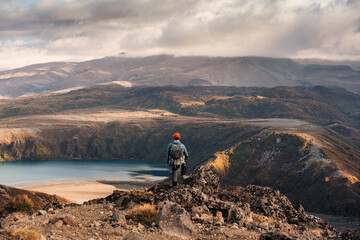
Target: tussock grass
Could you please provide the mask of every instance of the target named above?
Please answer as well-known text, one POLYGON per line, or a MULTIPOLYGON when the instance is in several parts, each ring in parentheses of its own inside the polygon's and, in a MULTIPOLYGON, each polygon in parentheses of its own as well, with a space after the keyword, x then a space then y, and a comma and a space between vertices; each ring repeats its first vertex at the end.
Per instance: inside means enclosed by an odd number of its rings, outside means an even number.
POLYGON ((31 213, 34 209, 34 203, 27 195, 23 194, 24 195, 20 195, 16 196, 11 202, 13 212, 14 211, 29 213, 31 213))
POLYGON ((10 234, 12 236, 14 240, 40 240, 42 239, 40 234, 37 231, 26 228, 18 228, 11 231, 10 234))
POLYGON ((144 204, 142 205, 136 206, 126 212, 126 217, 135 221, 135 222, 139 222, 147 225, 151 225, 152 223, 156 221, 156 215, 158 214, 158 210, 157 210, 155 205, 149 204, 144 204))
POLYGON ((213 166, 215 170, 221 177, 225 177, 228 173, 230 167, 229 156, 229 155, 224 152, 218 152, 216 153, 215 154, 215 158, 213 161, 206 164, 208 166, 213 166))
POLYGON ((127 197, 130 199, 136 198, 136 197, 145 195, 146 194, 153 194, 152 192, 148 192, 146 188, 144 189, 137 189, 133 188, 135 189, 131 189, 128 194, 127 197))

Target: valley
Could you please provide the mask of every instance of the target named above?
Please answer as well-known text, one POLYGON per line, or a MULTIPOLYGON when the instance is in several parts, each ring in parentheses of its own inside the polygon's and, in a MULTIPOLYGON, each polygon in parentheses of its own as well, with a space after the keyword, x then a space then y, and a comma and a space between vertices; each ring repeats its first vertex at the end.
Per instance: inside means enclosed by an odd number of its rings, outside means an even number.
POLYGON ((344 90, 333 90, 322 87, 306 88, 291 88, 287 87, 267 88, 193 87, 126 87, 116 84, 98 85, 82 89, 76 89, 69 92, 0 100, 0 161, 66 159, 104 159, 135 160, 166 163, 166 146, 171 141, 173 132, 180 132, 190 154, 188 165, 190 171, 199 165, 206 164, 214 166, 224 186, 236 185, 245 186, 251 184, 274 187, 285 194, 296 204, 302 204, 306 210, 342 215, 359 216, 360 169, 359 96, 344 90))

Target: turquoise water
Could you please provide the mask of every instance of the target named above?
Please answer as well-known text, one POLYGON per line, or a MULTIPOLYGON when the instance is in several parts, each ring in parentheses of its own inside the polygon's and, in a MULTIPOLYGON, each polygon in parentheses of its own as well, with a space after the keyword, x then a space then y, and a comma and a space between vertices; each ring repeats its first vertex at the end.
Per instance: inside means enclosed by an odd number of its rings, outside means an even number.
POLYGON ((153 180, 162 179, 169 176, 169 171, 166 164, 159 164, 130 161, 106 160, 52 160, 50 161, 34 161, 8 162, 0 163, 0 184, 3 184, 16 187, 22 187, 54 183, 79 181, 98 180, 116 180, 123 181, 143 179, 151 179, 153 180))

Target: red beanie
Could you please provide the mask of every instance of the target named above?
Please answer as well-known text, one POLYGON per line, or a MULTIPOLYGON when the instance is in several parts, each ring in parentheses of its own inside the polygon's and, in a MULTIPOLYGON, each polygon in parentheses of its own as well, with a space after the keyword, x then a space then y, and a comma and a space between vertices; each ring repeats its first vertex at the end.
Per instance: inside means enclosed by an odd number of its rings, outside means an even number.
POLYGON ((175 133, 173 136, 174 139, 176 140, 180 140, 180 138, 181 138, 179 133, 175 133))

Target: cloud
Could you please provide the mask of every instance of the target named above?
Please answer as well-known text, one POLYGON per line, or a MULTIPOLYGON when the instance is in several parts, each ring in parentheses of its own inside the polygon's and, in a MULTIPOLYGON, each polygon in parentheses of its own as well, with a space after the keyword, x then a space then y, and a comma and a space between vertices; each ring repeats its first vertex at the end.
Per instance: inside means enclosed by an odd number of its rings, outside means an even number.
POLYGON ((260 55, 258 56, 346 59, 360 60, 360 21, 358 11, 360 7, 359 1, 349 0, 305 0, 301 1, 283 0, 184 0, 180 1, 166 0, 51 0, 12 0, 0 2, 0 69, 14 68, 33 63, 51 61, 86 60, 125 52, 127 56, 141 56, 157 54, 228 56, 260 55))

